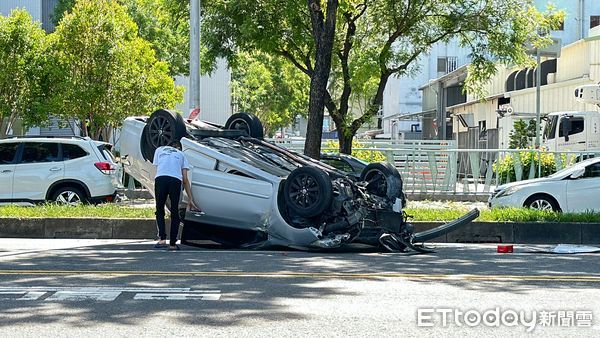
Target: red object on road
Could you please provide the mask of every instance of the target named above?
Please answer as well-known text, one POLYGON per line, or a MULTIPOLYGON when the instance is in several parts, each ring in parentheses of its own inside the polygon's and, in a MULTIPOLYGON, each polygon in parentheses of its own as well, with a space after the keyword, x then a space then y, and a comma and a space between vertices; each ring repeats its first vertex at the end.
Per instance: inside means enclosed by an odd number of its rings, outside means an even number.
POLYGON ((498 245, 497 248, 497 252, 500 253, 512 253, 513 251, 513 245, 498 245))

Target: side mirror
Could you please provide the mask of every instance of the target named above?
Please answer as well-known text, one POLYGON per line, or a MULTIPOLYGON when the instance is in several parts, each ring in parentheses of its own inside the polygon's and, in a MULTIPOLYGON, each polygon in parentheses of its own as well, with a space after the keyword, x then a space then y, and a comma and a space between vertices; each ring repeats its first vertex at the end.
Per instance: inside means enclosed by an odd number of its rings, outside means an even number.
POLYGON ((566 142, 570 141, 569 140, 569 134, 571 130, 571 122, 570 118, 563 118, 561 121, 561 130, 566 142))
POLYGON ((572 179, 576 179, 580 178, 584 175, 585 171, 585 168, 580 168, 571 174, 570 177, 572 179))
POLYGON ((119 156, 119 161, 122 165, 127 166, 131 165, 128 154, 125 155, 120 157, 119 156))

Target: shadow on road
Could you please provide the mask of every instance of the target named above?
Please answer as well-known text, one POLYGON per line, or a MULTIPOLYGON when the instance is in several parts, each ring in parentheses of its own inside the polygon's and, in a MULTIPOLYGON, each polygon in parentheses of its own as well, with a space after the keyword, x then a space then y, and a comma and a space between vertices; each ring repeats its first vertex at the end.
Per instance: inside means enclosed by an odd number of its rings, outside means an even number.
POLYGON ((173 252, 152 249, 153 243, 130 242, 35 251, 0 256, 0 280, 2 286, 77 286, 178 287, 189 287, 195 290, 222 290, 221 301, 134 301, 132 293, 123 293, 114 302, 72 301, 59 302, 3 300, 0 319, 0 326, 5 327, 12 325, 17 317, 20 321, 38 323, 68 322, 75 327, 85 327, 100 322, 137 325, 145 319, 177 312, 175 319, 183 323, 217 326, 241 325, 250 320, 276 321, 287 319, 302 320, 304 315, 290 310, 285 301, 292 299, 314 300, 356 295, 359 291, 331 285, 330 280, 337 280, 341 283, 355 283, 363 281, 390 281, 383 274, 405 274, 394 280, 394 291, 402 295, 404 283, 441 283, 463 290, 477 290, 492 293, 503 292, 526 293, 539 287, 554 289, 597 289, 599 282, 555 282, 516 278, 510 281, 474 280, 458 277, 462 275, 493 276, 600 276, 597 263, 598 255, 589 254, 573 255, 548 255, 524 252, 517 247, 514 254, 497 254, 495 246, 475 245, 439 246, 436 253, 424 255, 379 253, 370 248, 353 247, 346 251, 326 252, 220 250, 216 247, 202 248, 182 246, 183 251, 173 252), (49 271, 37 273, 13 274, 15 270, 49 271), (170 272, 181 274, 159 276, 151 272, 170 272), (224 272, 218 276, 201 275, 204 272, 224 272), (111 271, 123 272, 130 271, 130 275, 114 275, 111 271), (454 279, 442 279, 446 275, 458 276, 454 279), (294 277, 293 273, 306 273, 294 277))

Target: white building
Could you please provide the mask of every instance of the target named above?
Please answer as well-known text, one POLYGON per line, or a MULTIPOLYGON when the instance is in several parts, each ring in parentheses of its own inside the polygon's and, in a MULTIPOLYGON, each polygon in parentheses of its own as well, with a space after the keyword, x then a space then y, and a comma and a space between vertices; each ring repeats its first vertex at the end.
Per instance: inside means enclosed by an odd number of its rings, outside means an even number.
MULTIPOLYGON (((439 43, 433 46, 430 53, 421 57, 418 62, 418 66, 421 71, 413 77, 390 78, 384 92, 383 109, 383 132, 393 138, 392 131, 393 125, 399 125, 403 128, 395 130, 395 132, 405 132, 411 130, 406 128, 420 122, 423 138, 429 138, 442 139, 451 137, 452 133, 450 121, 443 111, 437 111, 435 106, 423 107, 419 89, 427 87, 429 82, 440 77, 442 81, 454 81, 450 78, 442 78, 447 74, 451 73, 470 62, 468 55, 469 51, 461 47, 454 41, 447 44, 439 43), (439 123, 444 119, 448 123, 439 123), (410 122, 401 122, 405 120, 410 122)), ((562 30, 552 31, 553 36, 562 40, 562 44, 566 45, 587 37, 590 28, 600 25, 600 0, 553 0, 552 3, 567 13, 562 30)), ((542 11, 546 8, 548 0, 535 0, 536 8, 542 11)), ((454 86, 462 90, 461 78, 456 78, 454 83, 446 83, 446 86, 454 86)), ((438 100, 443 101, 444 97, 438 97, 438 100)), ((431 86, 431 90, 439 90, 431 86)), ((450 105, 457 103, 452 101, 450 105)))

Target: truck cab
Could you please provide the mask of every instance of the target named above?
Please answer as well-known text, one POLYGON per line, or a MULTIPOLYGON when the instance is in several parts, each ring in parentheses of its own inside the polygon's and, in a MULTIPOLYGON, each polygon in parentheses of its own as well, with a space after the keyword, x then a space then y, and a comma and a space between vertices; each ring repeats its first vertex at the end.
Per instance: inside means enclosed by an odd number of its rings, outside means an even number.
POLYGON ((545 116, 546 121, 543 132, 543 145, 550 151, 581 151, 600 150, 600 113, 592 111, 574 111, 570 112, 553 112, 545 116))

